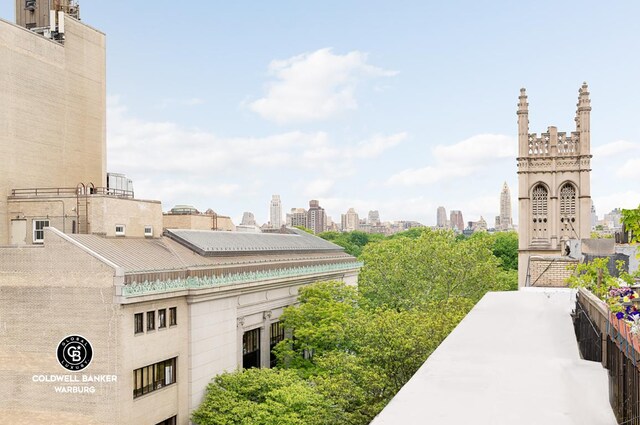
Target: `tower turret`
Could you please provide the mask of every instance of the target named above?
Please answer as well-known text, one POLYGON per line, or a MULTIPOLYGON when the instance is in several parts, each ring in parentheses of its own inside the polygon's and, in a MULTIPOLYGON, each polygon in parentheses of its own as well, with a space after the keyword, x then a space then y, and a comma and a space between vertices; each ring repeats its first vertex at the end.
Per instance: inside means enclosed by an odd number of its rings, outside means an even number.
POLYGON ((528 155, 529 151, 528 133, 529 129, 528 108, 527 96, 525 88, 521 88, 520 92, 517 115, 518 117, 518 130, 519 157, 523 157, 528 155))

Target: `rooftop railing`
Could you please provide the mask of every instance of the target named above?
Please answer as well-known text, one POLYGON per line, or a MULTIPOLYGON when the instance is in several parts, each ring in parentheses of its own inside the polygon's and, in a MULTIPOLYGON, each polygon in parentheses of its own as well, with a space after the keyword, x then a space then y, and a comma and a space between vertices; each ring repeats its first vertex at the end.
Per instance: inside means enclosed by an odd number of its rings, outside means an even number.
POLYGON ((68 187, 64 188, 30 188, 12 189, 10 196, 19 198, 20 197, 45 197, 68 196, 83 196, 98 195, 119 197, 126 198, 134 198, 134 192, 120 189, 101 187, 68 187))
POLYGON ((640 344, 639 335, 633 334, 628 324, 623 320, 619 319, 607 308, 605 303, 598 299, 589 292, 581 288, 578 293, 575 311, 573 315, 576 335, 581 354, 584 359, 601 362, 608 372, 609 382, 609 401, 619 424, 632 425, 640 425, 640 344))

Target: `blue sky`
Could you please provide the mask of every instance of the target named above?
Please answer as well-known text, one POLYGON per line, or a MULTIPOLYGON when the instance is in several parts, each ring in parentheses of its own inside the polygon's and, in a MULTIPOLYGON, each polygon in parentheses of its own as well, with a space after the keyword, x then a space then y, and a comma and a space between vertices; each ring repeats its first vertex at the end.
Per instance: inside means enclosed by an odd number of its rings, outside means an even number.
MULTIPOLYGON (((578 87, 587 80, 592 98, 592 196, 599 216, 617 206, 634 207, 640 203, 640 111, 639 3, 632 1, 611 2, 579 1, 552 2, 476 1, 434 2, 327 1, 319 2, 146 2, 81 0, 82 21, 107 33, 108 170, 125 173, 133 179, 137 197, 162 200, 165 211, 175 204, 191 204, 202 210, 211 208, 239 222, 243 211, 252 211, 259 222, 267 221, 270 195, 280 193, 285 209, 308 206, 309 199, 318 199, 335 221, 352 206, 364 217, 369 209, 379 209, 382 220, 415 220, 434 225, 438 205, 462 210, 466 221, 486 218, 490 226, 498 212, 500 191, 504 180, 511 186, 513 210, 517 212, 516 139, 516 105, 520 87, 527 87, 530 106, 530 131, 540 133, 553 124, 561 131, 572 131, 578 87)), ((13 21, 13 1, 0 0, 0 17, 13 21)))

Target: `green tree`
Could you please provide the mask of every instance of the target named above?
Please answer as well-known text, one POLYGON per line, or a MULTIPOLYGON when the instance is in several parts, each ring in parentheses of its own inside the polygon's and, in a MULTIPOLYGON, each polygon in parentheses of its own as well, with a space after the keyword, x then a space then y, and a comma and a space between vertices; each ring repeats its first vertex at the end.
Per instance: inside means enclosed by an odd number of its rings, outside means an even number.
MULTIPOLYGON (((640 205, 637 209, 622 209, 622 221, 628 231, 629 229, 632 233, 632 241, 637 243, 640 238, 640 205)), ((638 255, 640 256, 640 252, 638 255)))
POLYGON ((293 330, 295 338, 287 338, 279 343, 275 349, 275 353, 281 365, 299 370, 303 375, 308 376, 316 371, 317 367, 315 360, 318 356, 328 351, 335 350, 346 351, 350 350, 352 342, 348 335, 349 325, 356 315, 359 297, 356 289, 338 281, 329 281, 318 283, 301 288, 299 294, 299 306, 286 308, 280 319, 288 329, 293 330))
POLYGON ((492 235, 493 241, 492 251, 495 256, 501 260, 501 267, 505 270, 518 270, 518 234, 515 232, 499 232, 492 235))
POLYGON ((470 238, 466 240, 458 241, 453 232, 425 229, 417 239, 397 238, 366 246, 361 258, 366 263, 359 275, 359 290, 362 295, 372 306, 403 310, 418 308, 426 308, 432 302, 445 300, 451 297, 465 297, 477 302, 488 290, 499 289, 497 282, 499 260, 492 254, 490 238, 470 238))
POLYGON ((204 400, 192 414, 192 420, 199 425, 322 425, 336 423, 344 423, 345 417, 342 412, 321 393, 316 389, 314 384, 299 377, 294 371, 274 369, 259 369, 251 369, 218 375, 208 387, 204 400))
POLYGON ((358 302, 359 294, 342 282, 324 282, 301 289, 300 305, 286 308, 282 318, 286 327, 293 330, 293 337, 280 343, 276 348, 281 366, 294 369, 303 377, 313 381, 320 392, 339 408, 345 415, 345 424, 367 424, 408 380, 433 351, 467 313, 473 304, 469 299, 453 297, 434 303, 424 310, 415 309, 399 311, 381 308, 369 308, 358 302))

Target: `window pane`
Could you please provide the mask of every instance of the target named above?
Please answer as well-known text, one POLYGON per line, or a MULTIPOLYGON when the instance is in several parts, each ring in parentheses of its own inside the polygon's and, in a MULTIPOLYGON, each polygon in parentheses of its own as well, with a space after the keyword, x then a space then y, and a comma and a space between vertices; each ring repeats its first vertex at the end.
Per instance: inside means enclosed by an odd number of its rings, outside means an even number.
POLYGON ((160 309, 162 310, 158 310, 158 326, 159 328, 163 328, 166 327, 166 309, 160 309))
POLYGON ((147 312, 147 330, 154 330, 155 328, 155 311, 151 311, 153 312, 147 312))
POLYGON ((144 329, 143 328, 143 315, 142 313, 138 313, 134 315, 134 325, 135 333, 142 333, 144 329))
POLYGON ((177 324, 177 308, 175 307, 173 307, 169 309, 169 313, 170 317, 169 320, 170 320, 169 324, 172 326, 177 324))

